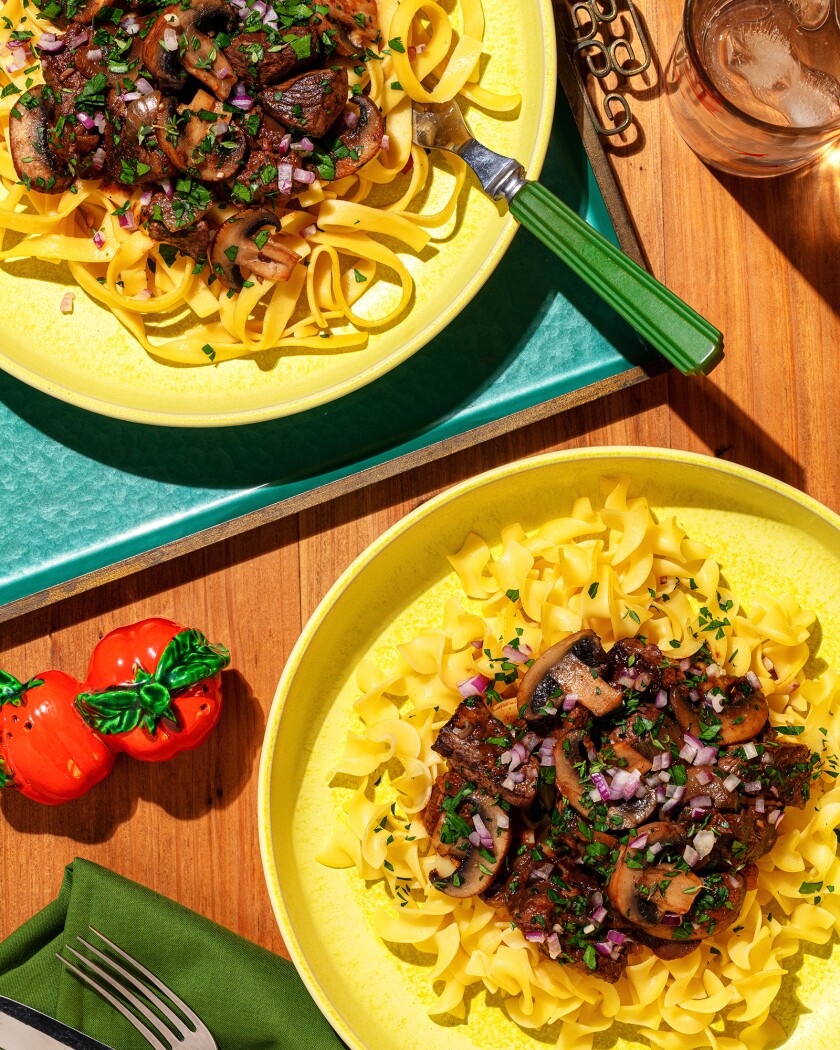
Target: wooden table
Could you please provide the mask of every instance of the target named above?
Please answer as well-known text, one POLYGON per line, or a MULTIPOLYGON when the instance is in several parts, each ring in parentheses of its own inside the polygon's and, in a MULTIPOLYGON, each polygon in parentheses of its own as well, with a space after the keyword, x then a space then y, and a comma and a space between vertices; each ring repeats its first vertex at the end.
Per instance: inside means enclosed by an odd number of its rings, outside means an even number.
MULTIPOLYGON (((33 613, 0 627, 1 666, 22 677, 51 666, 81 675, 95 641, 114 627, 155 613, 202 627, 211 638, 229 643, 235 669, 225 675, 226 707, 217 734, 202 748, 158 767, 121 759, 107 783, 78 802, 55 808, 39 806, 10 791, 1 800, 0 850, 5 888, 0 898, 0 935, 6 935, 56 895, 65 864, 82 855, 132 877, 275 951, 284 951, 264 885, 257 840, 256 777, 264 724, 281 669, 304 623, 335 578, 382 531, 439 490, 492 466, 551 449, 608 444, 667 446, 713 454, 762 470, 802 489, 840 512, 840 466, 834 457, 840 425, 840 265, 840 151, 818 171, 767 181, 740 180, 711 173, 678 138, 659 92, 658 74, 653 73, 633 105, 641 129, 612 151, 614 167, 653 272, 726 332, 727 358, 709 380, 689 380, 672 373, 300 514, 33 613)), ((646 18, 655 51, 665 63, 680 14, 677 0, 648 0, 646 18)))

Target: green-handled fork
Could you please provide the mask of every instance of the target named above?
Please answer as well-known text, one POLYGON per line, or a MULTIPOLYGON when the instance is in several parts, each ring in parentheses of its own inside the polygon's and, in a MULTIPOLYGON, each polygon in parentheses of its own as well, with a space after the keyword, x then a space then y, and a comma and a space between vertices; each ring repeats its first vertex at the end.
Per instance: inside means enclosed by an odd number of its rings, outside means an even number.
POLYGON ((506 199, 512 216, 546 245, 640 333, 658 351, 686 375, 707 374, 723 359, 722 333, 626 255, 541 184, 527 180, 520 162, 491 151, 471 136, 456 102, 414 105, 413 116, 413 139, 421 147, 442 149, 459 155, 474 171, 484 191, 495 200, 506 199))

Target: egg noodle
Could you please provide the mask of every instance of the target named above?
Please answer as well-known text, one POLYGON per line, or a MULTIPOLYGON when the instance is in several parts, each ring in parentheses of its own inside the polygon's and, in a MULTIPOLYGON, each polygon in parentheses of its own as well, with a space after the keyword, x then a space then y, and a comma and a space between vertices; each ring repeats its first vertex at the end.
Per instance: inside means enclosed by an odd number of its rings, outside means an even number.
POLYGON ((710 548, 689 538, 673 517, 657 522, 644 498, 629 498, 624 482, 607 485, 601 510, 580 498, 569 513, 527 535, 517 523, 504 529, 497 550, 473 534, 450 560, 463 586, 464 599, 451 598, 443 611, 443 626, 427 628, 400 648, 399 666, 384 674, 367 661, 358 668, 357 732, 351 732, 336 772, 359 778, 358 789, 347 806, 347 818, 317 860, 336 869, 354 866, 362 880, 385 880, 392 905, 377 916, 377 934, 387 942, 412 946, 437 958, 427 975, 440 994, 429 1013, 465 1018, 465 993, 474 986, 502 994, 509 1017, 528 1030, 561 1021, 558 1044, 566 1050, 590 1050, 595 1036, 617 1022, 637 1026, 639 1035, 663 1050, 760 1050, 786 1037, 769 1012, 786 973, 783 963, 806 942, 825 944, 840 927, 840 867, 835 830, 840 824, 840 789, 833 778, 840 741, 838 677, 830 668, 811 681, 802 673, 809 656, 809 627, 815 619, 791 597, 755 597, 748 611, 726 587, 710 548), (615 985, 550 960, 478 896, 456 899, 431 887, 428 874, 439 862, 420 817, 434 782, 447 765, 430 747, 462 699, 456 685, 476 675, 495 676, 485 650, 497 658, 506 641, 519 636, 536 654, 582 628, 592 628, 606 645, 640 633, 674 659, 689 657, 705 642, 717 664, 736 677, 754 671, 768 699, 772 721, 805 727, 797 739, 825 758, 823 775, 805 809, 786 808, 774 850, 758 861, 758 886, 749 892, 736 926, 704 941, 686 957, 667 962, 645 949, 615 985))
MULTIPOLYGON (((199 274, 194 259, 168 251, 141 229, 124 229, 113 212, 130 198, 127 192, 80 180, 64 194, 44 194, 19 183, 9 149, 9 116, 21 91, 43 81, 36 58, 12 73, 7 60, 0 62, 0 84, 5 85, 0 102, 0 177, 5 195, 0 202, 0 260, 36 259, 58 264, 66 261, 76 281, 91 296, 107 306, 150 353, 163 360, 185 364, 208 364, 279 346, 320 349, 347 350, 365 347, 369 329, 394 322, 408 307, 413 291, 412 277, 397 253, 374 237, 384 235, 419 253, 452 217, 466 176, 465 162, 449 154, 445 161, 454 176, 448 198, 435 212, 419 214, 410 208, 430 181, 431 163, 424 149, 412 144, 412 102, 447 101, 458 96, 495 112, 511 112, 520 105, 520 95, 496 95, 477 83, 484 36, 484 15, 480 0, 459 0, 453 7, 461 31, 456 31, 449 9, 435 0, 377 0, 383 55, 348 64, 350 86, 361 85, 384 114, 388 148, 352 176, 322 185, 317 181, 302 188, 281 220, 286 245, 304 258, 285 284, 254 278, 251 286, 233 294, 211 279, 208 265, 199 274), (382 268, 393 273, 399 285, 399 299, 384 316, 362 316, 354 307, 382 268), (366 204, 383 186, 392 188, 388 203, 366 204), (421 83, 431 73, 438 83, 430 92, 421 83)), ((15 55, 6 47, 14 30, 31 31, 35 45, 42 32, 53 30, 29 0, 6 0, 0 24, 0 54, 15 55)), ((210 214, 219 222, 231 215, 231 210, 215 208, 210 214)), ((140 187, 129 194, 133 203, 140 196, 140 187)))

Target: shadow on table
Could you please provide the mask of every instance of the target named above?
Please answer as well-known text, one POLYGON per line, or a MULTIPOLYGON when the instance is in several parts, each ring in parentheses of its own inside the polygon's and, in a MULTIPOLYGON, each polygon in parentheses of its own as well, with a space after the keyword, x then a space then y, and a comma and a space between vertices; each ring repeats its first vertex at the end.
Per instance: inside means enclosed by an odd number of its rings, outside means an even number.
POLYGON ((65 837, 77 842, 91 844, 107 841, 121 824, 132 818, 140 799, 158 806, 177 820, 190 821, 201 817, 212 809, 224 810, 237 799, 248 782, 263 739, 265 720, 260 703, 253 695, 248 683, 238 671, 223 672, 224 704, 219 722, 210 738, 195 750, 181 753, 167 762, 145 763, 120 755, 110 775, 88 793, 75 801, 56 806, 40 805, 11 790, 3 791, 0 805, 3 816, 16 831, 26 834, 65 837))
POLYGON ((741 178, 713 171, 714 176, 723 187, 742 207, 827 303, 836 310, 840 307, 840 269, 836 264, 840 247, 840 146, 836 148, 815 167, 776 178, 764 179, 741 178))

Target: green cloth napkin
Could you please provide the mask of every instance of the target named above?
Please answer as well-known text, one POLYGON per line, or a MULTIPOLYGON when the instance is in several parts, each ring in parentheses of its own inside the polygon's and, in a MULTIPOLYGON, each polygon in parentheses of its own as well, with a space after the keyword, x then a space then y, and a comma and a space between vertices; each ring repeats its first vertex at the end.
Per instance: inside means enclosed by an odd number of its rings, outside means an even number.
POLYGON ((89 937, 89 926, 95 927, 146 966, 178 994, 205 1022, 222 1050, 339 1050, 343 1045, 309 995, 292 964, 174 902, 89 861, 78 859, 68 866, 58 898, 0 944, 0 994, 24 1002, 120 1050, 149 1050, 149 1045, 117 1011, 63 968, 54 954, 78 935, 89 937))

